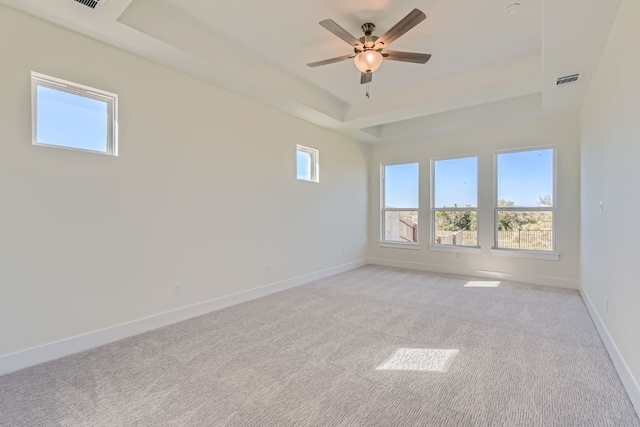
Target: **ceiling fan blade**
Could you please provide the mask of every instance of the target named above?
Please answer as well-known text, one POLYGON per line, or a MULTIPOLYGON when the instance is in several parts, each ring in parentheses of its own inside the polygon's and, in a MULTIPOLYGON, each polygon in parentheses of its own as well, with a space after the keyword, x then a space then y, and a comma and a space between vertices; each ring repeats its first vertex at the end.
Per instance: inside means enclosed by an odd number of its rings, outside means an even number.
POLYGON ((372 81, 372 77, 373 73, 371 72, 365 72, 361 73, 361 79, 360 83, 362 84, 369 83, 372 81))
POLYGON ((385 59, 397 61, 408 62, 423 64, 427 62, 431 58, 431 54, 395 51, 386 50, 382 52, 382 55, 385 59))
POLYGON ((360 40, 359 40, 348 32, 334 21, 330 19, 327 19, 319 22, 320 25, 353 47, 361 44, 360 40))
POLYGON ((384 43, 385 46, 389 46, 394 41, 421 22, 426 19, 426 15, 418 9, 415 9, 402 19, 390 29, 377 39, 377 43, 384 43))
POLYGON ((352 54, 350 55, 346 55, 319 61, 308 63, 307 66, 312 67, 316 67, 330 64, 343 61, 349 59, 354 58, 356 54, 352 54))

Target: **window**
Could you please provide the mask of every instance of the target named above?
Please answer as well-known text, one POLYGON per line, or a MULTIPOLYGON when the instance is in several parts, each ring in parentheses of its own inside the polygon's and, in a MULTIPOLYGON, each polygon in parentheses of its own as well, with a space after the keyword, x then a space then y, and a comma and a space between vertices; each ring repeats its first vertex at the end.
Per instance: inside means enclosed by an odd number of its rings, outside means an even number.
POLYGON ((382 242, 388 242, 412 244, 418 242, 418 163, 387 165, 382 167, 381 175, 382 181, 382 213, 381 217, 382 227, 382 242))
POLYGON ((477 181, 478 175, 477 156, 439 160, 434 160, 432 164, 432 219, 433 223, 432 244, 437 245, 465 246, 478 247, 478 227, 477 214, 478 210, 477 197, 478 190, 477 181))
POLYGON ((117 110, 117 95, 33 72, 31 76, 32 88, 32 136, 34 145, 52 146, 107 154, 117 156, 117 134, 116 130, 117 110))
POLYGON ((297 179, 302 180, 315 182, 319 182, 319 151, 305 146, 297 145, 297 179))
POLYGON ((496 179, 497 183, 495 214, 495 249, 501 249, 555 252, 555 231, 554 174, 554 149, 547 148, 523 151, 498 153, 496 157, 497 169, 496 179))

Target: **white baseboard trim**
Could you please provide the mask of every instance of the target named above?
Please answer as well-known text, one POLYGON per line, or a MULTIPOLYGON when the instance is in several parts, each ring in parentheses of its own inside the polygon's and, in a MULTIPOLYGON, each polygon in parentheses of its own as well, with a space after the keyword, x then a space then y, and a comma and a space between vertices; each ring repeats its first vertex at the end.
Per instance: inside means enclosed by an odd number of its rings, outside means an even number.
POLYGON ((543 276, 528 275, 500 272, 484 270, 468 269, 452 266, 447 266, 412 262, 384 259, 370 259, 370 264, 399 268, 425 271, 448 274, 460 275, 485 278, 497 280, 506 280, 548 286, 571 289, 579 289, 579 284, 578 280, 543 276))
POLYGON ((264 296, 367 265, 369 261, 365 259, 345 264, 308 274, 254 288, 249 290, 187 306, 106 328, 20 351, 0 356, 0 375, 12 372, 96 347, 201 315, 264 296))
POLYGON ((598 313, 590 297, 584 289, 580 286, 580 292, 583 300, 589 312, 599 334, 607 350, 624 387, 639 417, 640 417, 640 387, 631 372, 627 364, 608 331, 602 319, 598 313))

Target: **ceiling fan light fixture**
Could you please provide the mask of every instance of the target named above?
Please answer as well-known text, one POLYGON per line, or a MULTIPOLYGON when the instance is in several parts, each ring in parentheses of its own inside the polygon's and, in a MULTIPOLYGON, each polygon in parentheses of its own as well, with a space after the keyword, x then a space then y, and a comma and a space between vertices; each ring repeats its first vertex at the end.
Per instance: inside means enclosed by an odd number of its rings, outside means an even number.
POLYGON ((383 61, 383 57, 381 53, 374 50, 366 50, 359 53, 355 56, 354 61, 356 67, 359 71, 363 73, 372 72, 376 71, 381 65, 383 61))

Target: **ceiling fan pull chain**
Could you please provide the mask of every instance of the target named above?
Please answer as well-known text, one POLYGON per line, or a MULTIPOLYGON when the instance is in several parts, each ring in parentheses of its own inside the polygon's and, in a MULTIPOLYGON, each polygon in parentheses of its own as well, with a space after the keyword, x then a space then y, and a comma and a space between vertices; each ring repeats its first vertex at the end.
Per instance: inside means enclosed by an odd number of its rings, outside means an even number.
POLYGON ((370 98, 369 85, 371 84, 367 83, 366 84, 366 90, 365 94, 367 98, 370 98))

